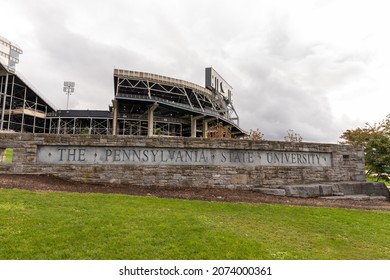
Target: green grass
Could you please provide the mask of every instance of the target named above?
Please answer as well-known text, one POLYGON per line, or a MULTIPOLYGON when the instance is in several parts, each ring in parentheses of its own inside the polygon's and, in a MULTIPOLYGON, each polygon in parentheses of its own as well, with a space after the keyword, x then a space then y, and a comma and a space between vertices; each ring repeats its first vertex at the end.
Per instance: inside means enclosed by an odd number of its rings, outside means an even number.
POLYGON ((40 192, 0 189, 0 259, 390 259, 390 211, 368 211, 279 205, 227 203, 165 199, 119 195, 40 192))

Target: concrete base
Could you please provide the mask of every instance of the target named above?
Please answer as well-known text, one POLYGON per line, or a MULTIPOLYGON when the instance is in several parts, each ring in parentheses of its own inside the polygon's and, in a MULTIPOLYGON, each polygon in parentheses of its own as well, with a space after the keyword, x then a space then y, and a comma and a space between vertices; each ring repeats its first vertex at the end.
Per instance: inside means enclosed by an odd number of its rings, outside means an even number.
MULTIPOLYGON (((0 133, 0 159, 5 158, 0 165, 0 174, 47 174, 74 181, 101 184, 114 182, 138 186, 184 187, 250 189, 254 187, 276 189, 272 192, 277 195, 301 196, 299 187, 285 188, 279 186, 303 185, 309 182, 316 184, 306 196, 329 195, 338 192, 323 182, 350 181, 362 182, 365 173, 364 164, 364 154, 362 148, 345 145, 310 143, 297 143, 270 141, 260 141, 237 139, 213 139, 178 137, 130 137, 106 135, 24 134, 15 133, 11 134, 0 133), (12 150, 12 157, 3 158, 6 154, 10 155, 12 150)), ((150 123, 152 122, 152 106, 149 111, 150 123)), ((149 127, 149 135, 153 135, 153 127, 149 127)))
POLYGON ((315 184, 301 185, 291 185, 266 188, 265 187, 259 188, 255 188, 254 191, 266 194, 282 196, 297 197, 309 198, 314 197, 320 197, 338 199, 357 199, 361 200, 376 199, 381 199, 383 200, 390 199, 390 194, 389 190, 384 183, 374 182, 342 182, 338 183, 315 184))
POLYGON ((347 195, 343 196, 330 196, 320 197, 323 199, 337 200, 344 199, 348 199, 360 201, 375 200, 384 200, 382 201, 388 200, 388 198, 384 196, 377 196, 359 195, 347 195))

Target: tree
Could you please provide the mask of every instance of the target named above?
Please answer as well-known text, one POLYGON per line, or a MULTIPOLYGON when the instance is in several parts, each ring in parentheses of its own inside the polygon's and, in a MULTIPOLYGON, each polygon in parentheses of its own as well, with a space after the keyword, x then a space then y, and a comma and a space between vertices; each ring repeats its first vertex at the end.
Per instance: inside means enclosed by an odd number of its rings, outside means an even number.
POLYGON ((256 130, 254 130, 250 129, 249 134, 246 138, 246 139, 255 140, 264 140, 264 135, 259 129, 258 127, 256 130))
POLYGON ((372 126, 367 123, 366 123, 365 127, 361 128, 358 128, 344 131, 340 138, 342 139, 341 144, 348 144, 356 146, 364 146, 364 147, 368 144, 369 140, 378 135, 382 135, 384 133, 383 132, 380 127, 376 123, 372 126))
POLYGON ((390 139, 388 135, 380 134, 374 134, 368 141, 366 145, 365 152, 365 158, 367 170, 367 173, 370 174, 374 173, 378 174, 378 180, 382 174, 386 173, 390 173, 390 139))
POLYGON ((342 139, 341 143, 354 145, 363 146, 365 150, 365 158, 367 173, 370 174, 376 173, 378 179, 385 173, 390 173, 390 115, 387 115, 386 119, 373 125, 367 124, 362 128, 358 128, 350 130, 346 130, 340 137, 342 139))
POLYGON ((346 130, 340 137, 342 139, 341 143, 344 144, 359 145, 365 147, 370 139, 374 137, 379 137, 380 135, 384 135, 390 138, 390 113, 386 118, 386 119, 378 123, 371 125, 367 122, 363 128, 358 128, 350 130, 346 130))
POLYGON ((88 127, 86 127, 82 129, 82 134, 85 135, 89 135, 90 133, 89 134, 90 130, 88 127))
POLYGON ((290 129, 287 131, 288 135, 284 137, 285 141, 290 142, 302 142, 303 139, 300 134, 296 133, 291 129, 290 129))
POLYGON ((208 137, 211 138, 232 138, 231 128, 232 127, 228 125, 224 126, 222 122, 219 122, 209 128, 208 133, 208 137))

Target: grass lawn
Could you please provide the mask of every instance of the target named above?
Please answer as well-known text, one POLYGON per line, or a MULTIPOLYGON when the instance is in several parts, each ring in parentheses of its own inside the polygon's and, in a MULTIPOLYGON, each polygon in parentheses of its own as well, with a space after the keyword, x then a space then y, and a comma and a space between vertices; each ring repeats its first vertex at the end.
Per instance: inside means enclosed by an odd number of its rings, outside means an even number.
POLYGON ((166 199, 119 195, 40 192, 0 189, 0 259, 390 259, 390 211, 370 211, 258 204, 228 203, 166 199))

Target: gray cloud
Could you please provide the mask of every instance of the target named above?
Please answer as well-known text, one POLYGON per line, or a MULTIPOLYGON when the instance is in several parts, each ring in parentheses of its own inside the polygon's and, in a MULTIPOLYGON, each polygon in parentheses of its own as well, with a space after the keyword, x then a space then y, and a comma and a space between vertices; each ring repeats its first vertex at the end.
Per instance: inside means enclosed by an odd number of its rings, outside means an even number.
MULTIPOLYGON (((301 134, 308 141, 335 141, 345 128, 345 123, 338 122, 333 114, 328 95, 342 88, 362 76, 365 72, 366 58, 340 53, 328 45, 317 42, 303 43, 296 40, 294 33, 289 30, 289 20, 285 19, 276 21, 272 20, 266 28, 267 32, 266 36, 257 41, 243 53, 238 54, 234 59, 233 65, 239 68, 240 78, 235 80, 236 90, 235 103, 244 122, 241 124, 246 128, 259 128, 264 133, 266 138, 281 139, 286 135, 289 128, 301 134)), ((250 46, 250 41, 246 44, 250 46)))
MULTIPOLYGON (((234 105, 240 117, 242 127, 247 130, 259 128, 268 139, 283 139, 289 129, 293 129, 309 141, 337 141, 338 136, 354 122, 348 117, 335 115, 330 100, 330 96, 341 92, 366 75, 366 68, 371 62, 370 55, 357 49, 341 50, 325 40, 305 38, 294 26, 294 16, 277 5, 270 10, 268 2, 245 0, 245 5, 240 2, 212 1, 106 1, 76 1, 70 0, 65 3, 47 0, 33 1, 13 1, 11 5, 18 5, 20 17, 30 23, 28 27, 29 33, 16 42, 25 50, 18 68, 49 99, 59 107, 65 108, 66 98, 62 91, 63 80, 72 80, 76 82, 76 92, 70 103, 72 108, 106 109, 113 96, 112 72, 114 67, 155 73, 204 84, 204 67, 213 66, 234 88, 234 105)), ((313 6, 324 6, 324 1, 317 1, 313 6)), ((20 26, 21 31, 27 26, 20 26)))

